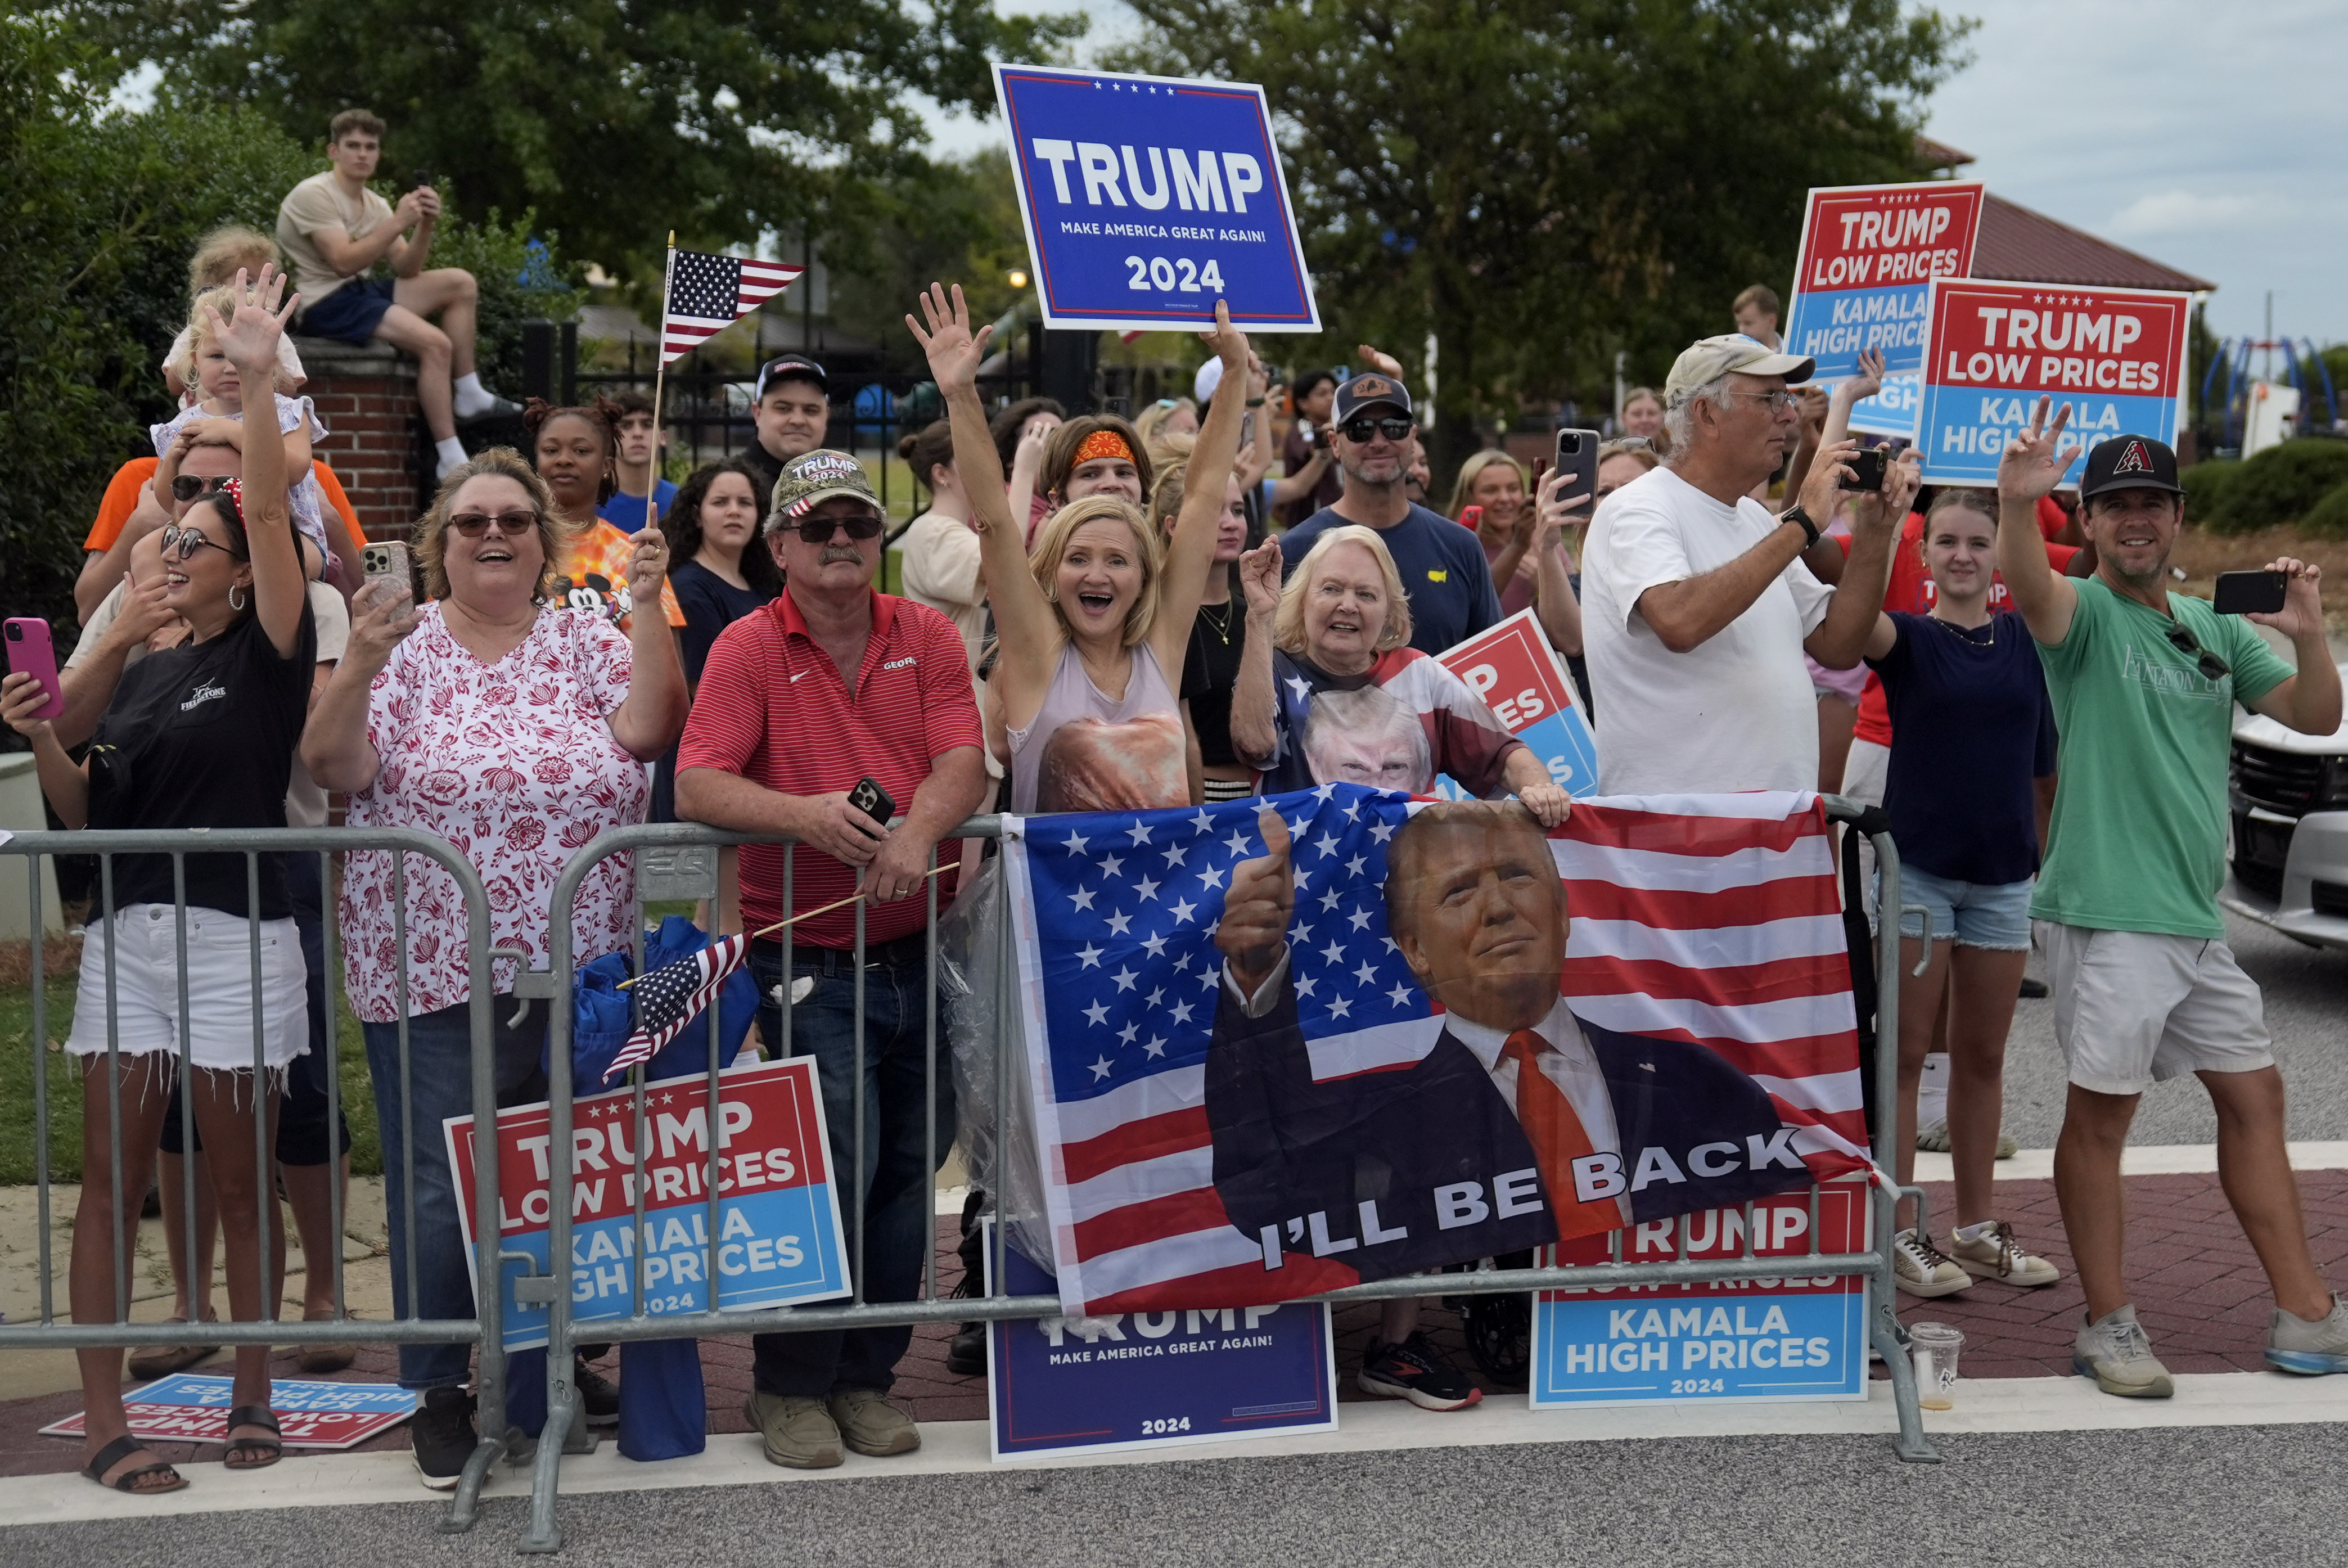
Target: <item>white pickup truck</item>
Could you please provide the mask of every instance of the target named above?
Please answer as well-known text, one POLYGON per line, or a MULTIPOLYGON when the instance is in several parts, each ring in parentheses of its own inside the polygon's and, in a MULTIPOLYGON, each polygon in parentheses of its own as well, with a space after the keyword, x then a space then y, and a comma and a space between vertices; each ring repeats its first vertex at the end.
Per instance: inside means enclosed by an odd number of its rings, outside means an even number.
POLYGON ((2306 737, 2262 716, 2240 711, 2234 726, 2230 785, 2230 876, 2220 901, 2227 908, 2312 946, 2348 949, 2348 724, 2328 737, 2306 737))

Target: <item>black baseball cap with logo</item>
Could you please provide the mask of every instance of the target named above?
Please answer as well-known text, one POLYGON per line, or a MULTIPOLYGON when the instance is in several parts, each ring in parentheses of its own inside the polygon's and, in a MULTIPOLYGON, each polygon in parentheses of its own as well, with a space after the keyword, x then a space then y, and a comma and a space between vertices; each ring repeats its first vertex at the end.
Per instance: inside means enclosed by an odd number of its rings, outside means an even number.
POLYGON ((2168 444, 2149 437, 2124 434, 2099 442, 2088 451, 2079 493, 2083 500, 2113 490, 2141 489, 2183 494, 2175 453, 2168 444))
POLYGON ((1387 406, 1406 416, 1415 414, 1407 389, 1399 381, 1380 372, 1369 372, 1354 377, 1342 384, 1335 394, 1333 421, 1341 427, 1360 412, 1376 406, 1387 406))
POLYGON ((829 395, 828 374, 819 363, 801 354, 786 354, 768 360, 760 367, 754 390, 754 402, 762 400, 767 390, 772 386, 784 381, 799 380, 811 382, 829 395))

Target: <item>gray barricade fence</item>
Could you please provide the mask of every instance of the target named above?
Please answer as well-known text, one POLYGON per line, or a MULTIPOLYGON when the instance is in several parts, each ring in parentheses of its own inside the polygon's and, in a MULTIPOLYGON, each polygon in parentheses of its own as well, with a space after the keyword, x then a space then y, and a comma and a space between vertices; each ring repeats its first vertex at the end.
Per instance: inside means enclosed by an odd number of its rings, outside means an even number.
MULTIPOLYGON (((106 1100, 106 1191, 123 1193, 126 1158, 155 1164, 154 1151, 124 1148, 123 940, 105 943, 102 995, 77 980, 45 978, 45 949, 68 938, 57 903, 56 861, 67 857, 98 858, 84 932, 122 913, 114 893, 120 857, 170 855, 175 897, 168 915, 151 904, 148 919, 174 923, 179 1050, 169 1064, 181 1091, 178 1127, 185 1150, 197 1148, 189 940, 188 856, 242 856, 249 909, 259 909, 263 857, 279 855, 292 871, 306 859, 316 867, 325 995, 325 1122, 329 1171, 338 1167, 335 1130, 343 1119, 337 1006, 344 958, 336 915, 337 860, 355 851, 389 852, 391 913, 396 952, 408 954, 410 880, 423 865, 446 872, 464 903, 468 974, 487 976, 493 958, 488 898, 475 868, 445 840, 412 830, 291 829, 26 832, 0 836, 0 885, 12 907, 0 913, 0 934, 23 912, 30 954, 32 1153, 38 1225, 39 1309, 35 1320, 0 1323, 0 1349, 178 1346, 460 1345, 477 1347, 479 1442, 460 1478, 442 1530, 466 1530, 476 1517, 479 1491, 506 1430, 507 1376, 499 1293, 481 1291, 471 1317, 430 1319, 411 1315, 357 1318, 349 1315, 342 1244, 347 1227, 343 1185, 328 1179, 329 1257, 304 1256, 304 1269, 332 1268, 334 1315, 314 1320, 281 1315, 282 1292, 272 1291, 273 1230, 260 1204, 278 1201, 264 1095, 252 1094, 260 1320, 131 1323, 130 1298, 139 1198, 113 1203, 109 1237, 115 1301, 103 1317, 72 1314, 62 1296, 53 1191, 59 1136, 83 1142, 83 1127, 53 1128, 56 1074, 82 1074, 81 1058, 48 1051, 57 988, 72 992, 77 1018, 103 1006, 107 1047, 85 1082, 106 1100)), ((408 965, 398 965, 397 1084, 376 1083, 377 1097, 398 1095, 405 1170, 448 1159, 442 1127, 415 1124, 408 1022, 408 965)), ((497 1113, 490 986, 473 985, 469 1007, 471 1079, 469 1109, 485 1124, 497 1113)), ((486 1140, 478 1170, 479 1278, 498 1276, 499 1174, 494 1140, 486 1140)), ((225 919, 243 930, 255 1070, 264 1069, 263 924, 199 910, 202 923, 225 919)), ((161 1216, 192 1259, 199 1254, 196 1182, 188 1181, 179 1212, 161 1216)), ((416 1182, 406 1183, 404 1274, 417 1283, 416 1182)), ((139 1096, 169 1087, 133 1079, 139 1096)))
MULTIPOLYGON (((985 1320, 1054 1318, 1063 1312, 1058 1296, 950 1296, 940 1294, 934 1244, 925 1242, 921 1295, 913 1301, 868 1302, 855 1186, 842 1195, 854 1286, 848 1305, 692 1313, 647 1311, 644 1181, 634 1183, 630 1315, 576 1326, 571 1316, 576 1265, 518 1282, 519 1300, 549 1307, 547 1432, 536 1449, 525 1552, 559 1552, 562 1537, 555 1518, 561 1456, 594 1449, 570 1374, 577 1345, 985 1320)), ((1394 1298, 1742 1282, 1800 1274, 1864 1276, 1870 1282, 1869 1341, 1887 1365, 1900 1426, 1894 1451, 1910 1463, 1938 1460, 1923 1433, 1905 1333, 1897 1320, 1892 1252, 1897 1202, 1913 1198, 1924 1227, 1921 1190, 1870 1186, 1871 1245, 1864 1251, 1828 1253, 1819 1248, 1821 1187, 1809 1187, 1808 1253, 1756 1254, 1752 1204, 1746 1206, 1742 1257, 1690 1258, 1692 1215, 1675 1221, 1675 1258, 1663 1262, 1622 1262, 1623 1232, 1614 1233, 1608 1264, 1416 1275, 1360 1284, 1313 1298, 1338 1304, 1394 1298)), ((570 908, 588 873, 609 855, 632 852, 636 859, 635 974, 644 971, 644 902, 717 899, 722 847, 788 841, 666 823, 611 830, 577 851, 555 889, 551 973, 527 977, 558 999, 570 997, 576 967, 570 908)), ((1874 1160, 1885 1171, 1892 1170, 1900 953, 1895 940, 1878 943, 1874 1160)), ((940 900, 934 877, 927 883, 926 1076, 930 1107, 923 1169, 938 1171, 954 1130, 937 1125, 935 1087, 954 1067, 939 1026, 940 900)), ((572 1017, 559 999, 551 1016, 551 1147, 573 1147, 572 1017)), ((857 903, 855 941, 857 1087, 853 1166, 866 1170, 864 904, 857 903)), ((572 1259, 572 1162, 555 1158, 549 1163, 549 1259, 572 1259)), ((714 1282, 718 1274, 720 1136, 704 1139, 702 1278, 714 1282)), ((1015 1019, 1010 940, 993 943, 992 975, 969 981, 995 987, 992 1017, 1015 1019)), ((1887 830, 1868 831, 1877 855, 1879 908, 1900 909, 1899 859, 1887 830)), ((708 1007, 707 1130, 723 1123, 718 1007, 708 1007)), ((1006 1277, 1005 1180, 985 1181, 995 1278, 1006 1277)), ((992 1105, 1009 1125, 1017 1111, 1011 1048, 992 1050, 992 1105)), ((633 1122, 630 1148, 647 1152, 648 1094, 639 1071, 626 1113, 633 1122)), ((1000 839, 1004 819, 991 815, 970 820, 940 842, 950 857, 959 841, 1000 839)), ((764 1042, 770 1057, 790 1056, 793 1006, 788 960, 780 997, 781 1038, 764 1042)), ((1837 797, 1826 798, 1833 820, 1882 829, 1881 815, 1837 797)), ((1009 884, 1000 877, 984 895, 1003 902, 997 930, 1008 934, 1009 884)), ((781 905, 791 910, 795 846, 787 847, 781 905)), ((1014 1127, 995 1163, 1018 1158, 1014 1127)))

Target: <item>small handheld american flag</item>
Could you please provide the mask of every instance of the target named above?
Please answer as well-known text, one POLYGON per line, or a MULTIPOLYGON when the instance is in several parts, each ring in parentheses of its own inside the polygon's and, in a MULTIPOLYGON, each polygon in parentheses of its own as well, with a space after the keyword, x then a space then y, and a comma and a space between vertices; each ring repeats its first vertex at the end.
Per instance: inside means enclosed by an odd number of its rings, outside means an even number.
POLYGON ((654 1057, 713 1001, 721 986, 745 959, 749 935, 736 934, 644 975, 633 987, 637 994, 639 1021, 603 1076, 606 1083, 654 1057))
POLYGON ((662 325, 661 366, 664 366, 780 293, 803 273, 803 267, 750 258, 671 249, 662 325))

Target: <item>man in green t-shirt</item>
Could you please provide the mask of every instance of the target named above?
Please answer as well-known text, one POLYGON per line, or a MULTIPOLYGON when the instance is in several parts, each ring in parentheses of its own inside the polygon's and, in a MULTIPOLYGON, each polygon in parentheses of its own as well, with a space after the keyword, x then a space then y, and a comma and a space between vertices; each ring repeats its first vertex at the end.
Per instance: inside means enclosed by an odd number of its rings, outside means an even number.
POLYGON ((2328 736, 2342 724, 2342 686, 2323 634, 2316 567, 2285 557, 2267 566, 2289 579, 2283 610, 2249 617, 2292 641, 2297 673, 2237 617, 2220 617, 2205 600, 2169 593, 2168 559, 2184 518, 2184 497, 2171 449, 2150 438, 2120 434, 2087 452, 2078 515, 2098 558, 2094 578, 2071 580, 2051 570, 2034 512, 2080 453, 2057 448, 2071 406, 2047 423, 2048 399, 2040 398, 2029 428, 2009 442, 1999 463, 1998 567, 2039 649, 2058 723, 2058 795, 2032 912, 2053 983, 2057 1038, 2069 1069, 2068 1099, 2054 1165, 2056 1191, 2087 1305, 2074 1367, 2113 1395, 2163 1398, 2174 1389, 2137 1320, 2123 1274, 2124 1203, 2119 1159, 2138 1099, 2149 1084, 2193 1071, 2211 1095, 2222 1130, 2219 1170, 2230 1203, 2266 1269, 2278 1303, 2264 1357, 2277 1369, 2305 1374, 2348 1372, 2348 1312, 2314 1267, 2284 1140, 2284 1089, 2263 1021, 2261 995, 2229 949, 2215 895, 2222 882, 2231 714, 2237 701, 2302 733, 2328 736))

